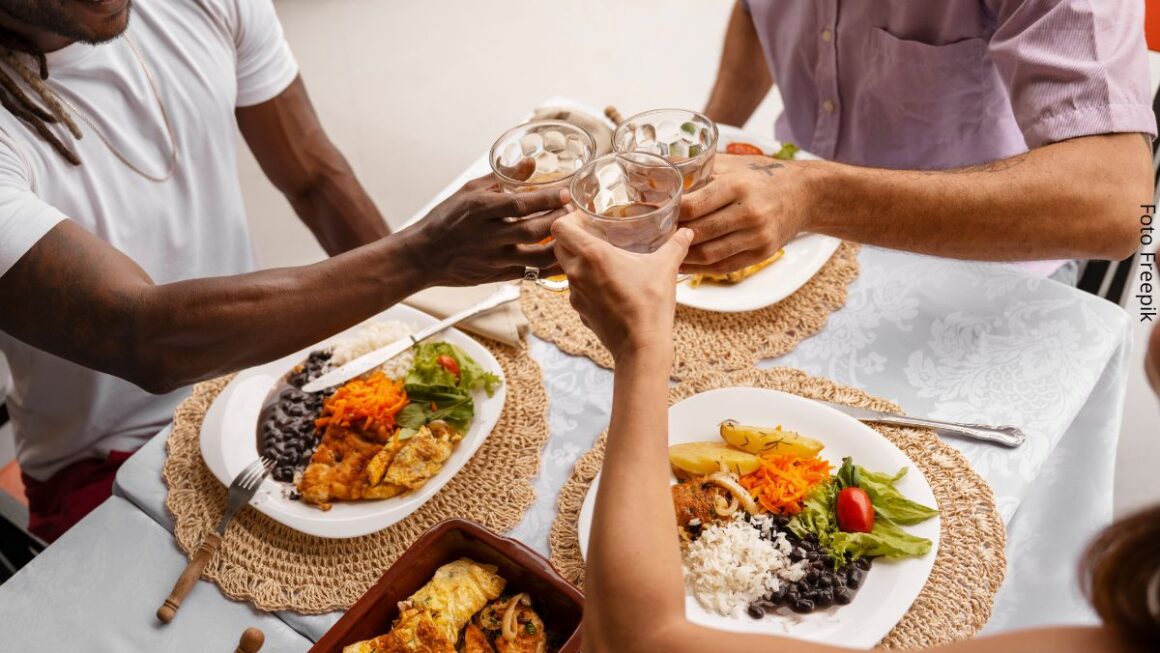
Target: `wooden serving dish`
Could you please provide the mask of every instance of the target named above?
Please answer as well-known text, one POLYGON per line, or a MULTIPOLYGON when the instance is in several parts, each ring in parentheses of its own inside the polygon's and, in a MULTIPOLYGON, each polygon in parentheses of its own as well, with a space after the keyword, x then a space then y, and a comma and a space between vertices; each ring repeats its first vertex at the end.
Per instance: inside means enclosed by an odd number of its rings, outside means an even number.
POLYGON ((437 524, 416 540, 381 577, 311 649, 309 653, 341 653, 344 646, 387 633, 398 614, 397 604, 418 590, 431 579, 438 567, 462 557, 499 567, 498 572, 507 580, 507 592, 527 592, 549 635, 549 653, 579 653, 581 645, 581 626, 584 598, 582 592, 564 579, 545 558, 518 541, 497 535, 477 523, 462 519, 448 519, 437 524))

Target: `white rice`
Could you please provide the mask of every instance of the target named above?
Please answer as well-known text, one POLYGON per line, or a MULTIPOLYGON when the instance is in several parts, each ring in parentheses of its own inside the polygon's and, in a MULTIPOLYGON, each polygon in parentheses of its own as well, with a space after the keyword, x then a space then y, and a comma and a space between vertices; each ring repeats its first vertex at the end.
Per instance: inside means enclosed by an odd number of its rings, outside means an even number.
POLYGON ((748 605, 770 592, 778 590, 783 582, 796 582, 806 574, 805 562, 792 562, 788 556, 793 547, 782 532, 777 531, 773 541, 762 539, 762 533, 773 532, 774 526, 769 516, 755 517, 753 526, 740 518, 724 524, 714 524, 703 529, 698 538, 684 549, 685 587, 706 610, 726 616, 741 617, 748 605))
MULTIPOLYGON (((389 320, 371 322, 352 334, 336 342, 332 350, 331 364, 337 367, 370 352, 407 337, 414 331, 409 325, 398 321, 389 320)), ((409 350, 378 367, 390 378, 403 378, 410 367, 413 359, 413 352, 409 350)))

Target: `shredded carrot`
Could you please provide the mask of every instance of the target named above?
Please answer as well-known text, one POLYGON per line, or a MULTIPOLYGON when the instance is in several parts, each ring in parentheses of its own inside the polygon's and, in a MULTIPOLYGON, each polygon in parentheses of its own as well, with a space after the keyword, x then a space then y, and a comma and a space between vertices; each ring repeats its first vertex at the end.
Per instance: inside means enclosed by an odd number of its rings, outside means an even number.
POLYGON ((402 380, 392 380, 379 370, 367 377, 355 379, 346 383, 324 402, 321 416, 315 423, 320 429, 330 425, 361 430, 369 434, 378 434, 383 441, 392 434, 395 426, 395 415, 409 403, 402 380))
POLYGON ((785 454, 767 454, 759 456, 760 464, 758 469, 741 477, 739 482, 763 508, 774 514, 795 515, 801 511, 804 500, 811 490, 820 483, 829 479, 831 468, 829 462, 819 458, 808 458, 785 454))

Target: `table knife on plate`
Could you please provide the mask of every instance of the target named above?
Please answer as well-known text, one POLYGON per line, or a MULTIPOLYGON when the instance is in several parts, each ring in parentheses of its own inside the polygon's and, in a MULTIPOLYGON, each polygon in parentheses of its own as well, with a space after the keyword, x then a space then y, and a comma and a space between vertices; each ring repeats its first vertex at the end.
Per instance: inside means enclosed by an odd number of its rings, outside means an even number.
POLYGON ((945 433, 971 439, 989 442, 1012 448, 1022 445, 1026 438, 1025 434, 1017 427, 1009 426, 1000 426, 994 427, 985 425, 960 423, 906 416, 887 412, 822 401, 822 403, 862 422, 876 423, 900 426, 909 426, 935 429, 945 433))
POLYGON ((163 623, 170 623, 175 616, 183 600, 199 579, 206 565, 219 547, 227 526, 239 510, 249 502, 270 472, 274 464, 273 460, 263 457, 254 461, 235 477, 228 490, 226 510, 216 530, 207 534, 195 554, 189 562, 161 607, 157 610, 157 617, 163 623))
POLYGON ((478 304, 453 315, 431 326, 421 330, 405 338, 368 353, 333 370, 302 386, 301 391, 309 393, 318 392, 328 388, 342 384, 367 372, 403 353, 423 340, 433 336, 463 321, 492 310, 519 298, 520 290, 519 286, 514 284, 506 284, 498 291, 478 304))

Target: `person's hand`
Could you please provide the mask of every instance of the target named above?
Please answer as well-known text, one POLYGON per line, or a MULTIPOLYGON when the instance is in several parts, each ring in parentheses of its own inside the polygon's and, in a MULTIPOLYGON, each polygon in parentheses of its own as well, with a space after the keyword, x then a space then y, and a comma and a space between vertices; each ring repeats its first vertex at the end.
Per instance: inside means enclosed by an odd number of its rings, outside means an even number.
POLYGON ((804 172, 800 164, 766 157, 717 154, 713 178, 706 186, 685 196, 682 200, 680 220, 683 226, 692 229, 695 235, 693 245, 680 271, 688 273, 727 273, 766 260, 804 227, 809 202, 804 172))
POLYGON ((431 285, 466 286, 521 278, 526 267, 538 268, 546 275, 558 273, 553 244, 539 244, 549 236, 552 223, 562 215, 561 209, 568 201, 566 191, 546 190, 516 194, 500 192, 491 174, 469 182, 461 189, 433 209, 420 221, 399 233, 411 264, 424 272, 431 285), (546 211, 550 213, 529 218, 523 217, 546 211))
POLYGON ((579 224, 579 215, 574 213, 557 221, 551 228, 556 240, 556 255, 569 280, 570 299, 585 324, 594 331, 616 360, 647 348, 660 347, 671 351, 677 272, 692 240, 693 232, 682 228, 664 245, 652 254, 640 254, 627 251, 610 244, 589 233, 579 224))

